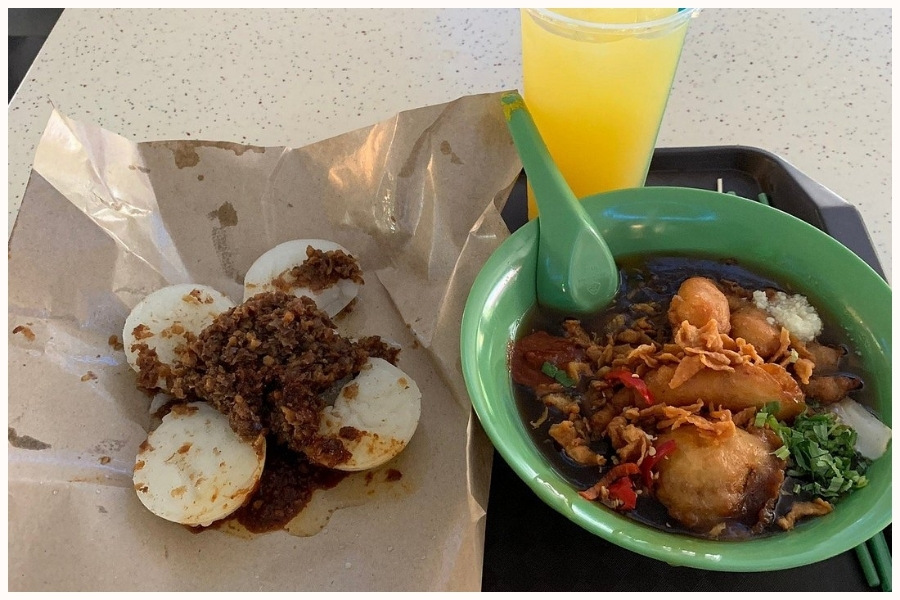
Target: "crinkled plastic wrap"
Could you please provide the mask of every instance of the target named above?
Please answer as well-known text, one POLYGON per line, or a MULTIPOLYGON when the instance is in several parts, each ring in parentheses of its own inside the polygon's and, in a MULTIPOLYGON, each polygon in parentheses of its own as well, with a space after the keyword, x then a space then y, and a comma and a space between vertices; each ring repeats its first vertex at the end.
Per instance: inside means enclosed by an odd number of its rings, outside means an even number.
POLYGON ((271 148, 192 140, 137 143, 54 112, 41 141, 9 249, 9 588, 15 590, 479 590, 491 450, 469 406, 459 362, 459 324, 468 289, 484 261, 509 233, 499 214, 521 166, 507 132, 497 93, 404 112, 385 122, 301 148, 271 148), (381 335, 403 345, 399 365, 416 380, 423 394, 421 423, 408 448, 388 466, 403 476, 386 477, 384 468, 348 477, 332 490, 319 493, 293 530, 246 536, 213 528, 199 533, 155 517, 142 506, 133 489, 132 470, 136 452, 150 425, 149 398, 136 389, 135 376, 116 342, 130 309, 150 291, 176 282, 210 284, 239 302, 244 272, 258 256, 279 243, 296 238, 323 238, 339 242, 359 258, 366 280, 354 311, 339 320, 341 330, 352 335, 381 335))

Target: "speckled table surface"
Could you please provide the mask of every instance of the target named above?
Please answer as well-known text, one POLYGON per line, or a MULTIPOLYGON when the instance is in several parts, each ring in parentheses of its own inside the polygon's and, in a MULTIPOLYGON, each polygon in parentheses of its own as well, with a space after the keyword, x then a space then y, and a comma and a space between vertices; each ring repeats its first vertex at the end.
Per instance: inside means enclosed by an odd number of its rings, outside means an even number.
MULTIPOLYGON (((522 87, 517 10, 303 10, 215 11, 66 9, 8 109, 10 231, 29 175, 34 151, 53 105, 72 118, 91 121, 137 141, 188 138, 298 146, 377 122, 402 110, 448 101, 464 95, 522 87)), ((657 145, 662 146, 747 145, 775 152, 858 208, 889 279, 891 265, 891 10, 761 10, 705 9, 691 25, 657 145)))
MULTIPOLYGON (((66 9, 8 109, 9 160, 8 203, 10 233, 28 180, 35 148, 53 107, 76 119, 93 122, 136 141, 191 138, 242 142, 268 146, 300 146, 383 120, 402 110, 449 101, 464 95, 521 87, 519 15, 516 9, 472 10, 289 10, 219 11, 66 9)), ((891 10, 761 10, 705 9, 691 25, 658 141, 660 147, 734 145, 758 147, 777 154, 858 208, 889 281, 891 274, 891 10)))

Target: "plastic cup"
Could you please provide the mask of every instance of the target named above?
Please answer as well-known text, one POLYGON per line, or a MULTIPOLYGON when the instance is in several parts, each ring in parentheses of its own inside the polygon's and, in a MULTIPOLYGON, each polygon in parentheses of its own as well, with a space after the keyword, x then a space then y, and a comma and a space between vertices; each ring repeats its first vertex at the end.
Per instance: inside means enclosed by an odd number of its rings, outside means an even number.
MULTIPOLYGON (((576 196, 580 198, 610 190, 643 186, 681 52, 689 20, 699 9, 521 9, 524 97, 535 122, 551 154, 576 196)), ((529 191, 529 219, 538 215, 529 191)))

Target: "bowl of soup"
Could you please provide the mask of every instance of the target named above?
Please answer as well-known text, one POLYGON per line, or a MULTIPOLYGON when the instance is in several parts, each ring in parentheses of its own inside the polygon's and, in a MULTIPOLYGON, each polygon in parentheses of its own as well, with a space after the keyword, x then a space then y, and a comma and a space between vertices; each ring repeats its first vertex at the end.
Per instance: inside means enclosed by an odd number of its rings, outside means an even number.
POLYGON ((542 501, 591 533, 631 550, 673 565, 724 571, 760 571, 790 568, 824 560, 864 542, 891 522, 891 290, 884 280, 853 253, 825 233, 777 209, 731 195, 684 188, 642 188, 600 194, 582 200, 616 258, 621 285, 615 302, 593 315, 566 315, 538 307, 535 294, 538 221, 530 222, 510 236, 487 261, 470 291, 461 327, 461 363, 474 410, 499 454, 542 501))

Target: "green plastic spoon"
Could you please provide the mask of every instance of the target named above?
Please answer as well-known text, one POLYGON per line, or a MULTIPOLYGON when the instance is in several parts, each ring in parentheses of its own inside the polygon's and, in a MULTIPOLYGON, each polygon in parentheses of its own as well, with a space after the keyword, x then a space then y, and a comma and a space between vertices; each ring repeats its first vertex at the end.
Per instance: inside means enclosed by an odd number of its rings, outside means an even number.
POLYGON ((536 282, 537 301, 540 305, 573 314, 588 314, 602 309, 614 299, 619 287, 619 275, 612 253, 596 226, 573 193, 553 160, 520 94, 511 91, 501 97, 506 121, 531 186, 539 211, 538 258, 536 282))

